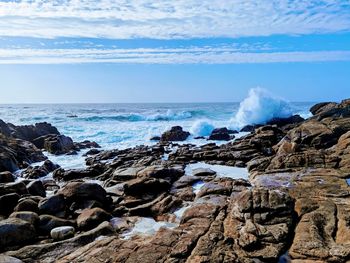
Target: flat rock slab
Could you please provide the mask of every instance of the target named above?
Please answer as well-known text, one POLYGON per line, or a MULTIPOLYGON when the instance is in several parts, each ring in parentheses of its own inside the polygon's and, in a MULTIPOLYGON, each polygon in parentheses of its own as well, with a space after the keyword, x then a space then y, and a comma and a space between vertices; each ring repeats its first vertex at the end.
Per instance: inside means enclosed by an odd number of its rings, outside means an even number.
POLYGON ((211 176, 216 175, 216 172, 208 168, 195 168, 197 169, 193 169, 192 172, 193 176, 211 176))

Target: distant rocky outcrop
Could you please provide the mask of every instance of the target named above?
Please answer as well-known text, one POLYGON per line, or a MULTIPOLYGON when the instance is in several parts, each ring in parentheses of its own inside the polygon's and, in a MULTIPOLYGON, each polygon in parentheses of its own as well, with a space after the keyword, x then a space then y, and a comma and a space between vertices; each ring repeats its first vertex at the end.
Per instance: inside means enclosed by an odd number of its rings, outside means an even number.
POLYGON ((190 135, 190 133, 186 131, 183 131, 182 127, 178 126, 174 126, 168 131, 164 132, 161 136, 160 140, 165 142, 172 141, 183 141, 187 139, 190 135))

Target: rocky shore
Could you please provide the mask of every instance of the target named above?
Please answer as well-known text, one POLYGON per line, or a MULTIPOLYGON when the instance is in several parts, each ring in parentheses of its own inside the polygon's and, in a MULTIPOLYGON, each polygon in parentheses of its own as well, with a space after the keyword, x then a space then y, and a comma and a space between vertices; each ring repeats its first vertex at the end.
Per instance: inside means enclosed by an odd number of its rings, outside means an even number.
POLYGON ((345 100, 340 103, 320 103, 310 109, 313 116, 305 120, 298 116, 282 119, 272 119, 266 125, 248 126, 243 129, 248 134, 238 138, 237 132, 222 128, 216 129, 208 139, 228 141, 220 146, 213 142, 200 146, 176 142, 185 140, 190 134, 178 126, 152 140, 160 141, 152 146, 143 146, 122 150, 101 150, 96 142, 75 142, 48 123, 24 126, 17 126, 0 121, 0 262, 151 262, 291 262, 295 263, 324 262, 350 262, 350 193, 348 183, 350 179, 350 100, 345 100), (91 148, 86 154, 86 169, 66 170, 47 159, 45 152, 57 155, 67 154, 72 155, 86 148, 91 148), (30 165, 37 162, 41 165, 30 165))

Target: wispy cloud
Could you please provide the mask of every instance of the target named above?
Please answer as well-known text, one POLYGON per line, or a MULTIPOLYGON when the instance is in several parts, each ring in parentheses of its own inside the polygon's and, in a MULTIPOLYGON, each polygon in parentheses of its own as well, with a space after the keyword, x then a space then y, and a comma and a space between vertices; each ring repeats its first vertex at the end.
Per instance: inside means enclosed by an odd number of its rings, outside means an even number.
POLYGON ((55 64, 78 63, 124 63, 147 64, 210 64, 227 64, 250 63, 307 62, 346 61, 350 61, 350 51, 328 51, 306 52, 240 52, 235 49, 225 48, 199 48, 193 47, 191 48, 184 48, 166 49, 162 48, 150 49, 63 49, 0 49, 0 64, 55 64))
POLYGON ((60 37, 86 37, 119 39, 142 38, 165 39, 207 37, 232 37, 255 36, 267 36, 277 34, 304 34, 350 31, 350 0, 249 0, 179 0, 175 1, 169 0, 156 1, 152 0, 54 0, 50 1, 42 0, 20 0, 18 1, 0 1, 0 36, 11 36, 53 38, 60 37))

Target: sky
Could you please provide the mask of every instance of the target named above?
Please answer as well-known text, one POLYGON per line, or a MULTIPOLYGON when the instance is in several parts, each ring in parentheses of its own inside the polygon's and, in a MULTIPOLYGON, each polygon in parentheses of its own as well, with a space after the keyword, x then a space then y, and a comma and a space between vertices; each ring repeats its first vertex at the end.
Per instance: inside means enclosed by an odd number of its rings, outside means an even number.
POLYGON ((249 89, 259 86, 291 101, 337 101, 350 96, 350 0, 164 0, 160 1, 140 0, 0 0, 0 103, 35 103, 136 102, 220 102, 241 101, 247 94, 249 89))

